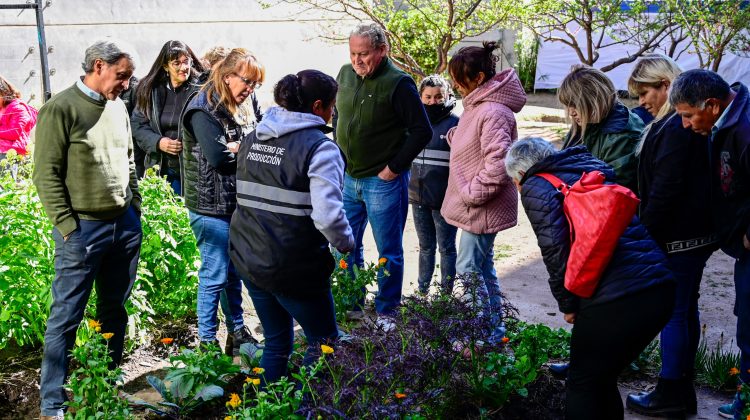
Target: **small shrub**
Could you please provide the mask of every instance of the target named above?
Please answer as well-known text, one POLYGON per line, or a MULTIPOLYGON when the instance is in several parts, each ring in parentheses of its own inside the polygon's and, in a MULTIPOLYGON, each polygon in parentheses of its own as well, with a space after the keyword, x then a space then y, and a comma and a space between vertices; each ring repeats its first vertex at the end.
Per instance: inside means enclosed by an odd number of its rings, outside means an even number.
POLYGON ((80 419, 128 419, 132 417, 126 400, 118 396, 118 392, 114 385, 121 375, 121 370, 117 368, 111 371, 108 366, 112 363, 106 341, 111 337, 110 333, 102 333, 94 337, 72 351, 72 358, 81 365, 71 373, 67 388, 71 391, 73 396, 72 400, 66 403, 70 409, 65 418, 80 419))
POLYGON ((383 276, 390 276, 389 272, 385 269, 386 259, 382 258, 376 263, 369 263, 364 267, 353 266, 349 267, 346 261, 346 256, 341 256, 331 277, 331 286, 337 320, 341 321, 346 319, 346 312, 355 309, 364 301, 367 294, 367 287, 377 282, 378 273, 382 271, 383 276))
POLYGON ((167 369, 167 374, 163 380, 153 376, 148 376, 147 381, 162 397, 164 401, 160 402, 158 407, 148 405, 153 409, 175 417, 183 416, 193 411, 204 403, 224 395, 223 387, 227 385, 225 379, 231 375, 239 373, 239 367, 234 365, 231 358, 223 354, 218 347, 211 345, 204 349, 199 348, 196 350, 184 349, 180 355, 170 357, 171 367, 167 369))
POLYGON ((524 89, 527 93, 533 91, 535 82, 538 52, 540 44, 535 35, 527 29, 522 29, 514 45, 514 49, 516 57, 516 63, 515 68, 524 89))
POLYGON ((740 364, 740 355, 724 348, 724 338, 722 333, 714 349, 709 348, 705 336, 705 327, 704 325, 701 341, 698 348, 695 365, 696 377, 698 382, 718 390, 734 389, 736 386, 736 378, 730 372, 734 368, 740 364))

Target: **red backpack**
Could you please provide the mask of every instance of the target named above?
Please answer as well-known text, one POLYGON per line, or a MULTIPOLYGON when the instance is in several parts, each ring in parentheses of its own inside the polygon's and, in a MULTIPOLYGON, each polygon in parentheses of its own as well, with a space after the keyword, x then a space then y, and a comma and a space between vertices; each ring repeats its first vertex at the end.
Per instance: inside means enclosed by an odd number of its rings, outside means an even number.
POLYGON ((602 274, 609 264, 620 237, 630 223, 637 210, 640 201, 632 191, 621 185, 604 183, 605 177, 600 170, 582 174, 580 179, 571 186, 549 173, 535 174, 551 183, 564 197, 563 210, 571 229, 571 246, 566 269, 564 285, 572 293, 585 299, 592 296, 602 274))

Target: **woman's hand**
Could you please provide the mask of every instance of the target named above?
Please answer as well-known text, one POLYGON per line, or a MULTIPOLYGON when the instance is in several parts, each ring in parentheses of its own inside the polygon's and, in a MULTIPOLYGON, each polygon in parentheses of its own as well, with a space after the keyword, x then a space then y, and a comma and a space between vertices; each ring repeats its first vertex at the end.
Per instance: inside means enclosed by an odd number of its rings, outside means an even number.
POLYGON ((178 155, 182 150, 182 142, 178 140, 172 139, 168 137, 162 137, 159 141, 158 145, 159 149, 165 153, 173 155, 178 155))
POLYGON ((576 319, 576 313, 565 313, 564 315, 564 319, 567 323, 572 324, 574 324, 576 319))

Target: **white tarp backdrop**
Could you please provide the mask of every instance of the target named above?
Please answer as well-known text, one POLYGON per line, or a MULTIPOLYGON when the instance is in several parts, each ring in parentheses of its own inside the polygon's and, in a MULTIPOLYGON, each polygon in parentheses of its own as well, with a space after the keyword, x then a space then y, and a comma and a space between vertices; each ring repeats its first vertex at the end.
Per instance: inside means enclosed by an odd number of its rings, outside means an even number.
MULTIPOLYGON (((534 89, 553 89, 558 87, 570 70, 571 66, 580 63, 577 55, 572 48, 560 42, 542 42, 539 49, 534 89)), ((750 85, 750 59, 726 53, 720 64, 719 72, 730 84, 739 81, 750 85)), ((628 56, 630 52, 639 50, 635 45, 619 44, 599 50, 600 56, 594 67, 598 68, 607 65, 620 58, 628 56)), ((621 65, 606 73, 613 82, 618 90, 627 90, 627 81, 635 62, 621 65)), ((682 53, 677 60, 684 70, 699 68, 699 61, 696 54, 690 53, 689 49, 682 53)), ((583 42, 585 35, 583 31, 579 31, 577 35, 579 42, 583 42)), ((574 33, 578 26, 570 24, 569 29, 574 33)), ((664 53, 664 49, 657 49, 656 52, 664 53)), ((557 37, 563 34, 556 34, 557 37)))

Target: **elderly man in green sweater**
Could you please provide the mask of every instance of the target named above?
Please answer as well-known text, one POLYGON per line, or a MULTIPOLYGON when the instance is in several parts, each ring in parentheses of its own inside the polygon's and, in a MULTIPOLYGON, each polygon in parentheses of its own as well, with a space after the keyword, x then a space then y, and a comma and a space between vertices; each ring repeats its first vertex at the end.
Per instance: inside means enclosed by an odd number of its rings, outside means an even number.
POLYGON ((85 75, 73 85, 54 96, 39 112, 36 134, 34 183, 46 212, 54 227, 55 255, 54 259, 55 275, 51 290, 53 299, 47 324, 41 374, 41 419, 63 419, 66 396, 63 386, 67 376, 70 353, 75 341, 76 332, 93 287, 97 292, 97 332, 114 334, 108 341, 114 366, 120 363, 128 316, 124 307, 135 279, 142 234, 140 215, 141 198, 137 185, 128 112, 124 103, 118 96, 128 86, 134 67, 131 55, 116 43, 108 40, 96 42, 86 50, 83 65, 85 75))

